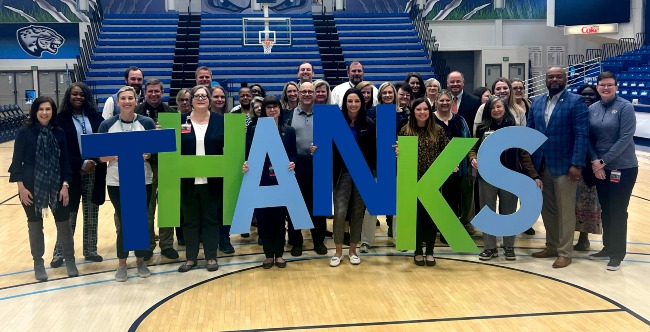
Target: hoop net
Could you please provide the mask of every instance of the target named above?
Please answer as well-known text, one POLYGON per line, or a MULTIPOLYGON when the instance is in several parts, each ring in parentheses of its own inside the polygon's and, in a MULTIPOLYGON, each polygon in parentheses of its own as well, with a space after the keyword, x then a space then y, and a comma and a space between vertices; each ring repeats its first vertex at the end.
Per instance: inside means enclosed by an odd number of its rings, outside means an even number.
POLYGON ((262 41, 262 45, 264 50, 264 54, 270 54, 273 46, 274 45, 274 41, 272 40, 266 39, 262 41))

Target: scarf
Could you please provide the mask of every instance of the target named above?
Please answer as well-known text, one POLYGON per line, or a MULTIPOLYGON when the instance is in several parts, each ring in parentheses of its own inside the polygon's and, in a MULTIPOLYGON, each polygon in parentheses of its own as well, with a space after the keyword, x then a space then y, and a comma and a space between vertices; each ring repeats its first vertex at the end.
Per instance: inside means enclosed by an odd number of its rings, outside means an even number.
POLYGON ((34 205, 36 214, 39 215, 47 216, 47 209, 49 206, 54 213, 57 205, 60 184, 60 164, 59 166, 60 150, 57 141, 52 131, 51 125, 40 127, 37 139, 35 164, 34 173, 34 205))

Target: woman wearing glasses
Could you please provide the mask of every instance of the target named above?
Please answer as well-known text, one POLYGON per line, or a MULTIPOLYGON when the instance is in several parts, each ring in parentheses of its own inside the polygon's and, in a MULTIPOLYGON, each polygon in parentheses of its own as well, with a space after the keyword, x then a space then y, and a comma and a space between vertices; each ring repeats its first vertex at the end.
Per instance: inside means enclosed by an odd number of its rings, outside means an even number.
MULTIPOLYGON (((178 268, 178 272, 187 272, 196 267, 199 250, 199 244, 202 242, 207 270, 211 272, 218 270, 217 251, 220 235, 220 212, 222 199, 223 183, 221 178, 196 177, 198 178, 182 178, 181 183, 181 206, 184 216, 183 232, 186 245, 186 262, 178 268)), ((181 116, 181 155, 223 155, 224 127, 223 115, 209 111, 210 99, 210 93, 206 87, 200 85, 194 87, 191 92, 192 111, 181 116)))
MULTIPOLYGON (((261 266, 265 269, 270 269, 274 264, 279 268, 286 268, 286 262, 283 258, 284 247, 285 243, 285 222, 287 215, 286 207, 272 207, 257 209, 255 213, 258 223, 258 229, 266 259, 261 266)), ((295 161, 297 157, 296 132, 294 128, 287 126, 280 122, 281 104, 277 97, 272 95, 264 98, 260 118, 269 117, 273 118, 280 134, 281 139, 290 161, 288 167, 292 172, 295 168, 295 161)), ((260 183, 263 186, 278 185, 274 168, 267 155, 262 170, 262 175, 260 183)), ((253 126, 247 133, 247 138, 246 157, 248 158, 254 135, 256 126, 253 126)), ((245 173, 250 169, 246 161, 243 166, 242 171, 245 173)), ((282 167, 277 164, 276 167, 282 167)))
POLYGON ((180 113, 186 113, 190 111, 191 111, 190 103, 189 102, 190 94, 190 90, 187 88, 183 88, 177 93, 176 100, 177 108, 180 113))
POLYGON ((531 104, 530 100, 526 96, 525 88, 524 83, 521 79, 516 78, 511 81, 515 104, 521 109, 525 111, 524 112, 527 118, 529 108, 530 108, 531 104))
POLYGON ((428 100, 431 105, 433 106, 436 101, 437 97, 437 94, 440 92, 441 88, 440 82, 436 79, 435 78, 431 78, 426 80, 424 84, 425 86, 425 96, 428 100))

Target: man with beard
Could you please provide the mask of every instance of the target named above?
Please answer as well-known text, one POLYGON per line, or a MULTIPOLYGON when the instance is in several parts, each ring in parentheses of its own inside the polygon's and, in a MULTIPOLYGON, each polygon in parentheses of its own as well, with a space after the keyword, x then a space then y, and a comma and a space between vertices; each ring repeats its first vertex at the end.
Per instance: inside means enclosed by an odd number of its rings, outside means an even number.
MULTIPOLYGON (((337 86, 333 89, 331 93, 332 103, 338 104, 340 108, 342 105, 342 99, 344 94, 348 89, 357 87, 355 86, 364 80, 364 69, 362 64, 357 61, 352 61, 348 66, 347 71, 349 79, 349 82, 345 82, 337 86)), ((377 105, 377 98, 378 92, 377 88, 373 84, 373 106, 377 105)))
MULTIPOLYGON (((151 118, 158 125, 158 114, 162 112, 173 113, 177 112, 162 101, 164 93, 164 88, 162 82, 157 79, 149 79, 145 85, 145 102, 139 105, 135 109, 135 113, 151 118)), ((148 207, 148 215, 150 243, 150 252, 144 257, 146 258, 151 256, 156 244, 154 229, 154 220, 157 202, 158 176, 158 171, 157 156, 153 155, 149 162, 153 173, 152 192, 148 207)), ((179 259, 178 253, 173 247, 173 241, 174 227, 161 227, 159 230, 159 245, 163 256, 170 259, 179 259)))
MULTIPOLYGON (((141 95, 141 93, 144 77, 142 70, 135 66, 131 66, 126 70, 124 75, 125 79, 125 85, 133 87, 138 95, 137 104, 141 104, 144 100, 144 96, 141 95)), ((102 115, 103 119, 108 119, 115 115, 119 114, 120 112, 119 106, 117 104, 117 92, 115 94, 107 98, 104 104, 102 115)))
POLYGON ((588 137, 589 129, 588 110, 581 96, 566 91, 567 77, 562 68, 552 67, 546 73, 546 82, 548 93, 535 98, 528 115, 527 126, 537 130, 549 138, 533 155, 533 160, 543 183, 543 199, 542 216, 546 232, 546 249, 532 254, 533 258, 542 258, 557 257, 552 268, 563 268, 571 264, 575 221, 576 188, 581 175, 581 170, 585 165, 585 158, 588 146, 588 137))

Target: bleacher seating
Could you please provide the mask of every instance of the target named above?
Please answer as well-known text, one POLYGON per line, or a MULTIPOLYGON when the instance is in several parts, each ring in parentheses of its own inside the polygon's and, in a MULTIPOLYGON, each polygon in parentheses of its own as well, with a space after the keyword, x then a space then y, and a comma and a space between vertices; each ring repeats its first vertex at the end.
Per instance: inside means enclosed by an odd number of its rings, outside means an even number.
POLYGON ((139 15, 119 14, 106 14, 98 38, 97 45, 91 58, 90 69, 86 81, 92 86, 96 86, 95 93, 101 107, 106 99, 124 85, 124 70, 132 65, 142 68, 145 75, 145 79, 156 78, 161 80, 165 86, 165 94, 164 101, 168 102, 178 19, 178 13, 174 14, 139 15))
POLYGON ((0 105, 0 143, 9 141, 15 139, 16 134, 18 130, 24 123, 26 116, 23 112, 18 105, 13 104, 11 105, 0 105))
MULTIPOLYGON (((260 83, 269 94, 280 95, 285 84, 289 81, 296 81, 298 68, 301 62, 306 61, 313 65, 316 78, 321 78, 323 73, 313 20, 311 14, 280 15, 284 17, 291 17, 292 46, 273 46, 271 54, 263 54, 263 49, 261 45, 251 46, 242 46, 242 16, 238 14, 207 14, 203 13, 201 19, 201 43, 199 49, 199 65, 205 65, 213 70, 213 80, 217 80, 222 84, 227 83, 227 87, 236 100, 238 91, 242 81, 250 84, 260 83)), ((257 14, 249 17, 262 17, 257 14)))
POLYGON ((602 70, 616 73, 619 86, 618 95, 629 100, 638 99, 641 104, 650 104, 650 46, 642 46, 640 49, 624 53, 623 55, 612 57, 607 59, 602 62, 602 70))
POLYGON ((377 14, 368 14, 336 12, 334 16, 344 56, 347 64, 351 61, 360 61, 364 66, 364 79, 373 82, 376 86, 386 81, 395 82, 404 80, 408 72, 414 71, 420 73, 424 79, 435 77, 434 69, 408 14, 397 13, 377 14))

